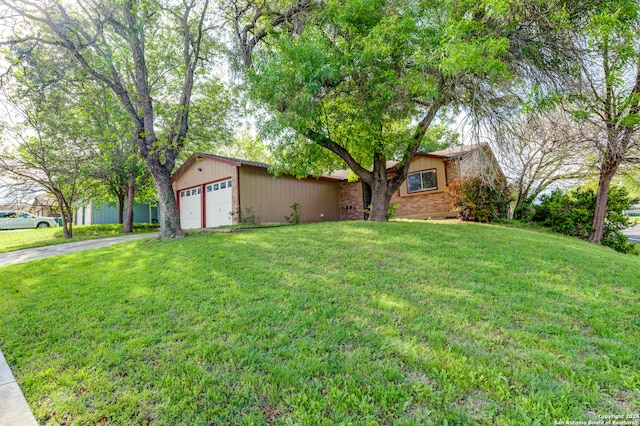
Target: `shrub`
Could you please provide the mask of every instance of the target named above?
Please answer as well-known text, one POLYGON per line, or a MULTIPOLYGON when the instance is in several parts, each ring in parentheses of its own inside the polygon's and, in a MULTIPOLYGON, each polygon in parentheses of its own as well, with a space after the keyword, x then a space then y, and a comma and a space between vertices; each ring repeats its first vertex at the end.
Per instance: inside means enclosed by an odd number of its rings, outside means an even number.
POLYGON ((393 202, 392 204, 391 202, 388 208, 387 217, 388 220, 392 219, 395 215, 400 205, 399 203, 393 202))
MULTIPOLYGON (((532 218, 532 222, 537 222, 557 232, 587 240, 594 229, 592 225, 593 213, 595 209, 596 194, 592 189, 578 188, 566 193, 560 190, 555 190, 550 194, 546 194, 540 197, 540 203, 534 206, 535 212, 532 218)), ((629 220, 623 212, 630 204, 629 195, 624 188, 612 187, 609 191, 602 244, 620 252, 627 253, 635 252, 635 245, 628 242, 627 237, 622 234, 621 230, 629 226, 629 220)))
POLYGON ((292 211, 291 215, 289 216, 285 216, 285 219, 288 223, 293 224, 300 224, 302 221, 302 213, 300 204, 296 203, 294 203, 294 204, 290 206, 292 211))
POLYGON ((527 222, 531 222, 535 213, 535 209, 533 203, 535 197, 529 197, 524 200, 521 206, 518 207, 514 210, 513 219, 519 220, 527 222))
POLYGON ((237 211, 233 211, 229 213, 232 219, 237 218, 237 223, 243 225, 254 225, 258 224, 258 219, 256 216, 255 210, 251 207, 247 207, 242 210, 238 209, 237 211))
POLYGON ((485 222, 490 222, 502 218, 506 218, 508 214, 509 205, 511 201, 511 190, 505 179, 496 179, 492 182, 487 182, 480 177, 468 177, 453 183, 450 187, 449 194, 453 198, 452 203, 453 207, 459 212, 461 218, 466 221, 485 222))

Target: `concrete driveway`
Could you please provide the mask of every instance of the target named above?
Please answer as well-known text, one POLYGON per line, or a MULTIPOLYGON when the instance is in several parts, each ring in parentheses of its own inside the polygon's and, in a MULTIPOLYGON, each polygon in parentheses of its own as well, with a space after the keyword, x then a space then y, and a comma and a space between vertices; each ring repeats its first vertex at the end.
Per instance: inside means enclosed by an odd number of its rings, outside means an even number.
POLYGON ((127 235, 66 243, 43 247, 27 249, 4 253, 0 253, 0 266, 4 266, 27 262, 48 257, 55 256, 102 247, 124 242, 147 238, 157 237, 158 233, 145 233, 143 234, 137 234, 127 235))
POLYGON ((639 224, 624 230, 621 232, 628 237, 629 241, 638 244, 640 244, 640 224, 639 224))

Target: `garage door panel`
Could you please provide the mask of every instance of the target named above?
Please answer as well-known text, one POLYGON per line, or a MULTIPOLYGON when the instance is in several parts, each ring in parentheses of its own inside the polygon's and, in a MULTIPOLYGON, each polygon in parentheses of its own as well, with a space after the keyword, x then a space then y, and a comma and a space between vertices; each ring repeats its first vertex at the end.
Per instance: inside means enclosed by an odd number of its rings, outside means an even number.
POLYGON ((206 222, 206 227, 214 227, 226 225, 230 225, 232 221, 230 214, 232 210, 232 180, 227 180, 210 184, 205 186, 205 200, 206 222))
POLYGON ((194 188, 180 191, 180 215, 181 227, 184 229, 194 229, 202 227, 201 188, 194 188))

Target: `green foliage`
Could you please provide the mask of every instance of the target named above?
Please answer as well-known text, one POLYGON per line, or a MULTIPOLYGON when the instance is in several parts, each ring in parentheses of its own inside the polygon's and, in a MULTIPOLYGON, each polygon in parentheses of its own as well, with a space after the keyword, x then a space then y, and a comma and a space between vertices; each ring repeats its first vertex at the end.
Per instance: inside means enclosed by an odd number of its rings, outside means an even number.
MULTIPOLYGON (((262 129, 275 144, 275 166, 302 176, 307 172, 335 168, 336 156, 321 149, 327 139, 342 147, 364 168, 372 167, 374 153, 389 159, 402 157, 409 148, 421 143, 421 129, 415 128, 434 102, 445 107, 465 105, 471 95, 477 105, 482 96, 491 97, 488 88, 507 83, 515 73, 515 57, 510 54, 508 38, 526 14, 524 5, 498 2, 423 2, 375 0, 332 1, 307 13, 304 24, 291 33, 285 29, 272 32, 255 56, 252 70, 248 73, 249 95, 274 115, 263 122, 262 129)), ((457 137, 441 127, 425 137, 423 149, 428 150, 452 143, 457 137)), ((526 61, 529 57, 525 55, 518 60, 526 61)), ((531 53, 536 46, 527 46, 531 53)), ((552 10, 544 10, 550 17, 552 10)))
MULTIPOLYGON (((397 203, 390 203, 387 212, 387 216, 386 214, 387 220, 388 220, 394 217, 396 212, 398 209, 400 205, 397 203)), ((369 205, 362 211, 368 216, 371 212, 371 205, 369 205)))
POLYGON ((194 235, 180 240, 126 243, 0 269, 0 346, 40 424, 187 425, 297 424, 410 425, 547 425, 558 419, 597 419, 597 413, 626 415, 640 411, 640 330, 636 325, 640 259, 560 235, 469 223, 406 222, 383 223, 345 222, 290 226, 239 233, 194 235))
MULTIPOLYGON (((111 236, 117 236, 121 235, 123 225, 119 224, 101 224, 99 225, 76 226, 74 229, 74 238, 85 239, 89 239, 84 237, 101 238, 111 236)), ((133 225, 133 232, 138 233, 157 232, 160 228, 159 224, 138 223, 133 225)), ((62 237, 62 233, 59 229, 54 235, 54 237, 62 237)))
POLYGON ((395 202, 393 202, 389 204, 389 206, 387 214, 387 218, 388 220, 392 219, 395 215, 397 211, 400 206, 400 204, 395 202))
MULTIPOLYGON (((587 240, 594 229, 592 223, 596 200, 596 192, 590 188, 581 187, 568 192, 556 190, 551 193, 541 196, 539 204, 534 205, 535 212, 531 220, 539 223, 557 232, 587 240)), ((635 252, 635 245, 628 242, 627 237, 620 232, 629 226, 629 218, 622 212, 629 208, 630 200, 627 191, 622 187, 611 187, 608 195, 606 216, 602 244, 620 252, 627 253, 635 252)))
POLYGON ((533 217, 535 213, 535 209, 533 203, 535 200, 536 196, 528 196, 523 202, 521 206, 516 208, 513 215, 513 219, 528 222, 532 221, 533 217))
POLYGON ((302 221, 302 209, 300 205, 301 204, 295 203, 294 204, 290 206, 292 211, 290 216, 285 216, 285 219, 288 223, 293 224, 300 224, 302 221))
POLYGON ((268 164, 272 162, 272 155, 267 144, 261 138, 246 131, 241 131, 229 142, 217 146, 213 152, 219 155, 225 156, 233 158, 242 159, 260 162, 268 164))
POLYGON ((253 207, 246 207, 243 209, 239 209, 235 211, 230 212, 230 217, 238 223, 236 224, 245 225, 256 225, 259 223, 259 219, 257 218, 256 213, 253 207))
POLYGON ((508 214, 509 205, 512 197, 511 190, 505 179, 495 179, 491 183, 478 176, 475 177, 467 177, 455 182, 450 185, 449 194, 452 198, 452 205, 459 213, 461 218, 466 221, 485 222, 491 222, 497 219, 506 218, 508 214))
POLYGON ((425 134, 420 145, 418 152, 427 153, 442 150, 453 147, 461 146, 460 137, 459 133, 450 129, 446 123, 439 123, 431 126, 425 134))

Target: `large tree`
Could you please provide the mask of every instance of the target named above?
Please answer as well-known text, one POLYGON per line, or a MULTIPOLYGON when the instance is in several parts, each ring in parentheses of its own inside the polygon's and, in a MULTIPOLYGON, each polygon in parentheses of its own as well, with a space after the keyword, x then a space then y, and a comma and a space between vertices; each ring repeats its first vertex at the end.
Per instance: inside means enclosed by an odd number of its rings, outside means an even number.
POLYGON ((4 136, 0 152, 0 174, 10 177, 13 185, 22 188, 26 185, 36 185, 40 190, 44 190, 56 199, 62 221, 64 238, 73 238, 73 212, 79 199, 91 190, 86 171, 86 166, 91 160, 95 151, 94 140, 84 132, 82 127, 70 125, 70 121, 74 120, 79 111, 58 86, 36 86, 16 91, 13 96, 9 95, 6 100, 11 103, 14 120, 4 116, 4 136))
POLYGON ((305 4, 305 14, 269 14, 263 28, 259 28, 262 6, 233 8, 237 42, 243 52, 253 52, 247 77, 250 95, 274 114, 267 127, 280 144, 276 156, 285 167, 303 175, 328 158, 322 152, 331 152, 372 188, 371 221, 385 221, 391 196, 406 178, 411 160, 421 145, 424 136, 439 113, 450 108, 464 108, 477 112, 494 113, 503 97, 498 95, 516 76, 529 77, 537 67, 558 66, 560 62, 549 62, 550 56, 559 53, 547 44, 557 24, 566 22, 573 9, 555 1, 448 2, 438 1, 339 0, 324 3, 298 3, 288 11, 305 4), (386 163, 392 159, 399 159, 396 173, 388 177, 386 163))
POLYGON ((588 239, 592 242, 600 242, 603 236, 607 207, 607 199, 611 182, 621 166, 627 163, 630 158, 635 158, 640 147, 638 136, 640 125, 640 42, 638 35, 640 28, 640 5, 637 1, 615 0, 602 3, 594 14, 585 19, 575 38, 576 63, 578 67, 577 79, 567 95, 568 107, 584 131, 583 138, 591 142, 593 151, 597 153, 598 190, 592 224, 594 230, 588 239))
POLYGON ((170 178, 178 156, 183 148, 189 128, 189 115, 195 80, 210 42, 207 38, 209 0, 157 1, 126 0, 109 2, 94 0, 66 3, 54 0, 31 1, 27 0, 0 0, 0 4, 13 13, 16 20, 11 39, 6 42, 14 48, 40 44, 52 46, 67 54, 68 63, 79 69, 81 75, 100 82, 113 91, 129 115, 134 129, 133 136, 154 180, 159 199, 161 231, 161 238, 184 235, 180 225, 178 209, 170 178), (158 120, 157 103, 165 104, 163 120, 158 120))
POLYGON ((138 149, 129 120, 121 106, 109 91, 99 86, 91 85, 93 90, 89 90, 81 100, 84 107, 84 114, 89 120, 85 127, 88 133, 92 135, 96 143, 96 154, 87 166, 89 175, 101 184, 97 195, 110 201, 116 201, 118 208, 118 223, 123 224, 122 233, 129 233, 133 231, 133 209, 136 196, 152 187, 149 170, 138 153, 138 149), (92 99, 85 99, 89 95, 92 99))
POLYGON ((582 137, 584 132, 568 113, 558 107, 548 110, 540 107, 518 111, 507 119, 494 122, 489 132, 492 149, 499 158, 505 175, 511 180, 517 197, 514 209, 516 219, 523 213, 526 207, 544 191, 551 186, 585 178, 590 171, 589 145, 582 137))

